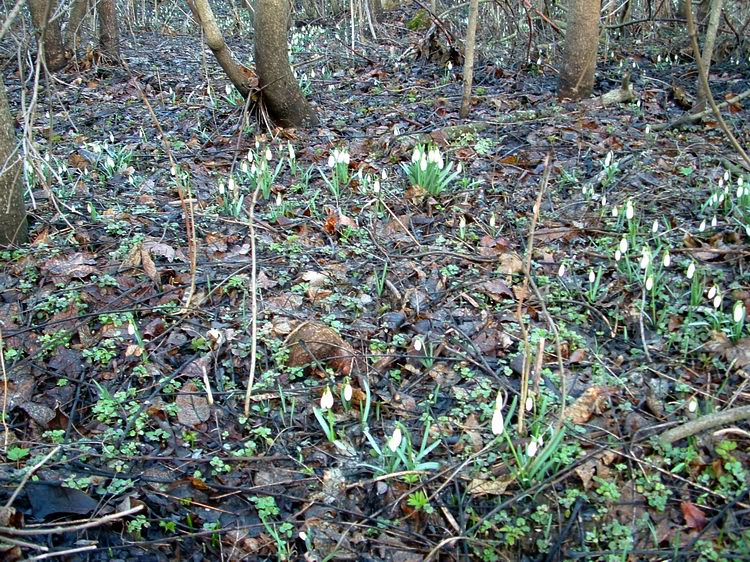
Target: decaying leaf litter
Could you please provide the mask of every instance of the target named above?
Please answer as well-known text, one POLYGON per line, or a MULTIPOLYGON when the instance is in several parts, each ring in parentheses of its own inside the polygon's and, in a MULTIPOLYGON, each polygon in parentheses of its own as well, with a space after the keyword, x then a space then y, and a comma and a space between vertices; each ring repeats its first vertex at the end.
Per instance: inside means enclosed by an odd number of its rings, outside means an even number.
MULTIPOLYGON (((403 559, 612 559, 626 549, 634 559, 747 548, 747 432, 741 418, 668 446, 654 440, 667 429, 715 410, 746 407, 747 330, 731 323, 735 302, 747 304, 747 236, 737 215, 707 201, 723 184, 737 190, 738 169, 720 131, 709 125, 653 134, 647 128, 681 115, 664 81, 683 82, 692 62, 675 49, 612 52, 600 66, 598 91, 616 89, 628 64, 639 100, 601 110, 557 104, 551 61, 504 65, 485 57, 478 65, 472 123, 459 122, 460 61, 428 60, 423 33, 403 30, 413 10, 389 13, 392 33, 359 53, 311 33, 301 56, 314 60, 305 71, 323 126, 313 131, 262 131, 248 120, 210 57, 201 67, 197 35, 134 34, 125 69, 93 65, 67 71, 51 99, 53 120, 40 116, 39 152, 48 155, 45 182, 33 183, 36 207, 32 251, 4 257, 1 315, 6 378, 6 496, 18 488, 20 474, 59 446, 3 515, 8 536, 60 551, 95 540, 89 559, 190 556, 197 559, 282 557, 403 559), (433 195, 405 179, 415 146, 434 144, 459 174, 445 191, 433 195), (275 176, 254 208, 258 311, 251 306, 250 192, 240 199, 246 169, 263 161, 275 176), (128 516, 44 538, 13 535, 15 528, 127 512, 128 516), (193 279, 179 181, 194 207, 197 265, 188 311, 183 308, 193 279), (548 156, 549 177, 535 228, 530 284, 522 279, 529 231, 548 156), (257 363, 249 417, 242 412, 257 314, 257 363), (525 356, 531 399, 522 436, 516 431, 525 356), (327 163, 334 150, 346 151, 345 180, 337 184, 327 163), (659 264, 649 290, 643 262, 645 253, 659 264), (497 409, 502 409, 502 435, 492 434, 497 409), (568 395, 563 431, 559 425, 562 392, 568 395), (321 410, 321 396, 334 395, 333 409, 321 410), (176 175, 162 144, 166 138, 177 166, 176 175), (63 204, 58 214, 49 200, 49 188, 63 204), (671 297, 651 299, 654 283, 671 297), (622 239, 644 244, 623 250, 622 239), (163 132, 156 130, 145 96, 163 132)), ((718 96, 747 89, 747 62, 716 66, 712 83, 718 96)), ((748 140, 746 110, 737 105, 731 118, 740 139, 748 140)), ((9 92, 17 101, 21 85, 6 67, 9 92)), ((247 59, 251 46, 234 38, 233 49, 247 59)))

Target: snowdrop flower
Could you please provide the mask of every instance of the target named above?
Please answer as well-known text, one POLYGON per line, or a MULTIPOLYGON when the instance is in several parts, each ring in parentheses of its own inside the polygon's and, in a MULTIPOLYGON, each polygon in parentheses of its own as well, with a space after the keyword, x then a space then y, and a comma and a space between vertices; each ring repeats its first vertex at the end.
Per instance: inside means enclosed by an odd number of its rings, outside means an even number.
POLYGON ((257 168, 255 163, 253 162, 251 165, 250 171, 251 175, 255 176, 257 172, 257 168))
POLYGON ((496 224, 496 216, 494 212, 493 212, 490 217, 489 221, 489 225, 491 228, 495 228, 496 224))
POLYGON ((645 246, 642 250, 642 256, 640 262, 640 268, 646 270, 650 262, 650 250, 648 246, 645 246))
POLYGON ((717 287, 718 286, 714 285, 709 289, 708 294, 708 299, 711 300, 715 297, 718 291, 717 287))
POLYGON ((327 164, 329 168, 334 168, 336 161, 334 157, 333 153, 329 155, 328 159, 327 164))
POLYGON ((451 61, 448 61, 447 66, 447 68, 450 72, 453 68, 453 65, 451 61))
POLYGON ((612 209, 612 216, 615 218, 617 218, 619 213, 617 206, 613 206, 612 209))
POLYGON ((279 192, 277 195, 275 202, 275 204, 277 207, 281 207, 283 203, 283 198, 281 193, 279 192))
POLYGON ((655 219, 652 226, 652 233, 655 234, 658 232, 659 228, 659 224, 657 220, 655 219))
POLYGON ((620 250, 618 248, 615 253, 615 258, 616 262, 619 262, 622 257, 622 254, 620 250))
POLYGON ((498 392, 493 413, 491 425, 492 433, 495 435, 502 435, 504 431, 504 418, 502 410, 504 405, 504 398, 502 392, 498 392))
POLYGON ((330 387, 326 387, 326 388, 320 400, 320 406, 321 410, 325 411, 331 409, 334 403, 334 399, 333 394, 330 387))
POLYGON ((373 186, 373 192, 376 194, 380 193, 381 185, 379 180, 377 179, 375 179, 373 186))
POLYGON ((648 276, 646 280, 645 287, 647 291, 651 291, 653 288, 653 282, 654 284, 653 278, 652 276, 648 276))
POLYGON ((249 169, 248 162, 244 160, 243 160, 240 166, 241 171, 246 174, 248 173, 249 169))
POLYGON ((666 268, 670 266, 671 262, 671 258, 669 253, 667 249, 664 255, 662 261, 662 265, 666 268))
POLYGON ((558 275, 559 277, 563 277, 564 276, 566 272, 566 268, 564 263, 562 263, 559 267, 558 271, 558 275))
POLYGON ((705 219, 700 223, 699 228, 699 232, 704 232, 706 228, 706 223, 705 219))
POLYGON ((729 171, 727 170, 726 169, 723 175, 723 178, 724 182, 728 182, 730 178, 729 171))
POLYGON ((589 279, 589 283, 594 283, 596 279, 596 276, 593 270, 594 269, 590 269, 588 279, 589 279))
POLYGON ((691 398, 687 405, 688 412, 692 413, 696 412, 698 405, 697 399, 696 401, 695 397, 691 398))
POLYGON ((270 162, 271 161, 273 157, 272 152, 270 148, 267 148, 265 152, 265 159, 270 162))
POLYGON ((695 271, 696 267, 694 262, 691 262, 688 267, 687 270, 686 275, 689 280, 693 278, 695 271))
POLYGON ((228 181, 228 187, 229 191, 234 191, 237 189, 237 185, 233 177, 230 177, 228 181))
POLYGON ((606 156, 605 158, 604 165, 605 168, 609 167, 612 162, 613 155, 613 151, 609 151, 606 156))
POLYGON ((528 443, 526 451, 526 455, 530 458, 532 458, 537 454, 538 450, 538 445, 536 439, 532 438, 532 440, 528 443))
POLYGON ((651 130, 651 129, 650 125, 646 125, 645 130, 645 134, 648 135, 650 134, 651 130))
POLYGON ((744 320, 745 316, 745 307, 743 301, 737 300, 733 308, 733 319, 736 324, 740 324, 744 320))
POLYGON ((382 171, 381 169, 381 178, 384 182, 387 178, 387 172, 384 168, 382 171))
POLYGON ((427 170, 427 160, 424 154, 423 154, 421 158, 419 163, 420 169, 423 172, 427 170))
POLYGON ((352 385, 348 382, 344 385, 343 392, 343 397, 345 401, 350 402, 352 398, 353 392, 352 385))
POLYGON ((631 200, 628 200, 626 204, 626 217, 628 220, 632 220, 634 216, 634 209, 633 204, 631 200))
POLYGON ((392 435, 387 442, 387 446, 390 451, 395 453, 399 447, 401 443, 402 439, 402 433, 401 428, 397 426, 394 430, 392 435))
POLYGON ((422 350, 422 338, 420 337, 415 337, 413 343, 414 350, 418 352, 422 350))
POLYGON ((711 225, 712 227, 716 227, 717 225, 717 217, 715 216, 713 216, 711 221, 711 225))
POLYGON ((525 410, 530 413, 533 409, 534 405, 534 401, 533 397, 529 396, 527 398, 525 402, 525 410))
POLYGON ((607 203, 607 200, 606 195, 603 195, 601 199, 601 205, 602 207, 606 207, 607 203))
POLYGON ((221 180, 218 184, 218 189, 220 194, 223 195, 224 195, 225 191, 225 186, 223 182, 221 180))
POLYGON ((419 146, 415 147, 412 153, 411 160, 412 164, 420 161, 422 156, 419 146))
POLYGON ((252 150, 250 149, 249 149, 246 157, 248 162, 252 162, 254 158, 254 154, 252 150))
POLYGON ((619 248, 622 254, 624 254, 628 252, 629 246, 628 242, 626 238, 622 238, 619 245, 619 248))
POLYGON ((742 184, 739 184, 737 188, 736 193, 737 198, 741 198, 744 194, 745 192, 744 188, 742 184))
POLYGON ((296 158, 296 156, 294 148, 291 144, 292 143, 288 143, 288 151, 289 159, 291 160, 295 160, 296 158))
POLYGON ((717 293, 713 300, 713 304, 714 308, 718 310, 720 308, 723 298, 723 297, 720 292, 718 293, 717 293))
POLYGON ((460 161, 457 165, 456 170, 458 174, 461 174, 463 171, 463 167, 461 162, 460 161))

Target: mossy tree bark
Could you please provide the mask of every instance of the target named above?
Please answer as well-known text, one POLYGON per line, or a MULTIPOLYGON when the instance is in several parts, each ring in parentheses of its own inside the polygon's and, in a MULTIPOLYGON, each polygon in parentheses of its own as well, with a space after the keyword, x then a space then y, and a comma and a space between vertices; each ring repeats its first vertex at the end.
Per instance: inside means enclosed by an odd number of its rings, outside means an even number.
MULTIPOLYGON (((723 0, 710 0, 708 23, 705 33, 703 49, 701 55, 701 59, 706 71, 707 76, 710 76, 710 68, 713 56, 714 48, 721 15, 723 0)), ((708 93, 705 90, 703 82, 699 76, 697 83, 697 89, 698 95, 693 108, 693 112, 699 112, 705 110, 708 93)), ((684 10, 692 9, 690 0, 684 3, 684 10)))
POLYGON ((293 73, 288 59, 287 24, 289 17, 289 0, 257 0, 255 26, 255 55, 262 98, 274 123, 283 127, 302 127, 313 126, 319 122, 316 115, 302 93, 293 73))
POLYGON ((589 96, 593 90, 598 44, 600 11, 601 7, 601 0, 569 0, 568 7, 567 22, 558 89, 559 98, 577 101, 589 96))
POLYGON ((70 14, 68 20, 65 33, 65 41, 66 47, 70 52, 75 53, 80 42, 80 37, 82 33, 84 20, 87 14, 89 8, 89 4, 88 0, 74 0, 71 6, 70 14))
POLYGON ((463 89, 462 102, 459 113, 460 117, 464 119, 468 116, 471 104, 471 95, 473 79, 473 72, 477 22, 478 18, 478 0, 470 0, 470 6, 469 17, 465 45, 465 55, 463 75, 463 89))
POLYGON ((99 46, 102 52, 106 57, 115 62, 120 60, 120 56, 119 33, 117 19, 117 12, 115 0, 98 0, 97 5, 97 11, 99 18, 99 46))
POLYGON ((221 67, 237 90, 246 98, 251 94, 253 74, 236 60, 227 45, 219 28, 208 0, 187 0, 187 4, 196 20, 202 27, 206 42, 221 67))
POLYGON ((63 43, 60 20, 56 13, 57 0, 28 0, 28 4, 31 15, 33 25, 35 29, 44 54, 44 60, 48 70, 54 72, 65 67, 68 61, 68 56, 63 43))
POLYGON ((17 144, 12 119, 7 100, 4 84, 0 76, 0 247, 7 247, 25 242, 27 238, 27 229, 26 214, 23 199, 22 166, 18 155, 17 144))

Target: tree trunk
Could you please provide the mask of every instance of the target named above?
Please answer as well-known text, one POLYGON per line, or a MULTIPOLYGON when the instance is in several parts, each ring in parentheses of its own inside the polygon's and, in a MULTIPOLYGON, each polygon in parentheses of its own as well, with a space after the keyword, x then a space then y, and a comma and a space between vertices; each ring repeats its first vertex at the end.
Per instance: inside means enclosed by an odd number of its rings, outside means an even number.
POLYGON ((12 119, 7 100, 4 84, 0 75, 0 248, 23 243, 27 238, 27 231, 26 214, 23 199, 22 166, 18 156, 16 139, 12 119))
POLYGON ((115 0, 98 0, 97 7, 99 22, 99 46, 103 54, 112 61, 120 61, 119 35, 117 21, 117 12, 115 0))
MULTIPOLYGON (((716 37, 720 21, 722 6, 722 0, 712 0, 710 6, 708 25, 706 29, 701 59, 706 70, 707 78, 710 74, 710 70, 716 37)), ((705 109, 707 98, 707 93, 704 87, 703 82, 699 76, 697 89, 698 95, 693 110, 699 112, 705 109)), ((686 9, 691 9, 690 2, 686 2, 686 9)))
POLYGON ((460 117, 464 119, 468 116, 471 103, 471 96, 473 77, 473 71, 476 36, 476 31, 478 16, 478 0, 471 0, 467 32, 465 46, 465 57, 463 75, 463 94, 461 107, 459 113, 460 117))
POLYGON ((255 55, 262 98, 274 123, 283 127, 303 127, 317 124, 318 120, 310 105, 304 97, 292 72, 288 57, 287 32, 286 24, 289 10, 288 0, 258 0, 256 4, 255 35, 255 55))
POLYGON ((576 101, 589 96, 593 90, 599 35, 599 23, 601 4, 601 0, 569 0, 567 22, 558 90, 558 96, 562 99, 566 98, 576 101))
POLYGON ((188 0, 187 3, 194 17, 201 26, 208 46, 231 82, 244 97, 248 97, 251 93, 252 86, 251 81, 252 73, 237 61, 225 43, 223 36, 217 24, 208 0, 188 0))
POLYGON ((68 63, 68 56, 63 44, 60 22, 59 18, 54 18, 58 0, 28 0, 28 3, 33 25, 36 30, 38 39, 41 44, 47 69, 52 72, 62 69, 68 63))
POLYGON ((75 53, 78 47, 82 30, 82 25, 88 12, 88 0, 74 0, 70 12, 65 34, 65 41, 66 47, 70 52, 75 53))

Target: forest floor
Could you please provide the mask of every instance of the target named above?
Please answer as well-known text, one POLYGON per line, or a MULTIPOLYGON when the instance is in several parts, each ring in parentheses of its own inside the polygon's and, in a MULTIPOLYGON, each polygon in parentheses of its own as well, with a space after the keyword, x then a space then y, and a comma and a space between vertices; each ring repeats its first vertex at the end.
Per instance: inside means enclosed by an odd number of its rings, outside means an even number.
MULTIPOLYGON (((5 507, 0 532, 8 560, 81 548, 67 560, 179 560, 301 559, 310 560, 711 560, 750 557, 750 533, 748 388, 750 279, 746 270, 750 229, 750 178, 738 175, 740 161, 714 121, 656 133, 655 127, 683 115, 673 85, 693 92, 695 63, 685 55, 685 38, 614 42, 598 68, 597 93, 618 88, 625 67, 631 73, 636 100, 604 108, 560 104, 555 98, 556 74, 546 53, 532 53, 530 64, 479 60, 471 120, 459 120, 460 65, 415 58, 426 31, 406 31, 410 11, 388 13, 379 42, 351 51, 329 27, 296 29, 291 54, 322 125, 309 131, 266 131, 243 113, 243 100, 232 90, 197 33, 141 32, 125 35, 124 68, 82 62, 40 87, 32 159, 25 175, 33 197, 31 244, 0 254, 0 307, 7 448, 0 471, 5 507), (438 147, 418 182, 413 149, 428 144, 438 147), (669 431, 695 419, 708 422, 702 428, 669 443, 669 431), (253 357, 256 365, 249 415, 243 410, 253 357), (713 425, 717 411, 733 411, 738 417, 713 425)), ((750 88, 750 66, 746 59, 716 63, 710 79, 718 100, 750 88)), ((33 90, 21 80, 14 55, 4 66, 12 108, 33 90)), ((726 117, 746 148, 750 137, 749 110, 734 104, 726 117)), ((251 57, 251 41, 229 40, 241 60, 251 57)))

